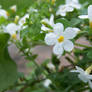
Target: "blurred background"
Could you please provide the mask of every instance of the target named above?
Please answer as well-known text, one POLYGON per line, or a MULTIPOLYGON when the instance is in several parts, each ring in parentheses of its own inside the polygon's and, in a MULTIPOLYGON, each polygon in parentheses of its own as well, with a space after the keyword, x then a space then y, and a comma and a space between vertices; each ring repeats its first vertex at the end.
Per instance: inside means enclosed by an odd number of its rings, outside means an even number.
MULTIPOLYGON (((9 52, 13 60, 16 61, 16 62, 18 66, 19 71, 24 73, 27 74, 31 71, 30 68, 26 67, 26 62, 29 62, 25 60, 23 56, 22 57, 20 52, 19 54, 19 52, 15 45, 11 45, 9 48, 9 52)), ((19 12, 27 8, 37 0, 0 0, 0 5, 2 5, 2 9, 3 8, 7 10, 10 6, 15 5, 17 5, 18 11, 19 12)), ((38 54, 37 60, 36 60, 39 64, 46 59, 51 57, 52 52, 52 48, 45 46, 38 46, 34 48, 33 51, 34 54, 38 54)), ((90 43, 86 42, 85 38, 82 38, 77 41, 80 43, 87 44, 87 45, 90 43)), ((61 59, 62 64, 65 65, 69 65, 69 64, 64 58, 63 56, 61 59)), ((83 1, 84 3, 84 0, 79 0, 81 4, 83 1)), ((92 1, 92 0, 88 0, 90 3, 91 5, 92 1)), ((61 1, 64 2, 64 0, 61 1)))

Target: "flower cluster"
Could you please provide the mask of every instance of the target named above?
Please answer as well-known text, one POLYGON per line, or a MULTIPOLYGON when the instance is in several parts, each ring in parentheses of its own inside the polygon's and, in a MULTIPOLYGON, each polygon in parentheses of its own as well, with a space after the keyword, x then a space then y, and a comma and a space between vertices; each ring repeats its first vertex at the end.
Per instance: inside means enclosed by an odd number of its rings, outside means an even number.
POLYGON ((71 12, 75 10, 73 9, 80 9, 81 7, 81 5, 78 0, 66 0, 66 3, 64 5, 60 5, 58 11, 57 9, 56 15, 66 16, 67 11, 68 12, 71 12))

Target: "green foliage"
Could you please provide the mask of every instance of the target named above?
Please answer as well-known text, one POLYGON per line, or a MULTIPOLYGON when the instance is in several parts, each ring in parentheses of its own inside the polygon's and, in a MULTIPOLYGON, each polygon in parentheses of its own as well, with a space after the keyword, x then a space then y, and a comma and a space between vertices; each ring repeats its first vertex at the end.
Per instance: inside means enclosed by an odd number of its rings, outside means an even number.
POLYGON ((14 84, 17 79, 17 68, 15 62, 10 58, 7 48, 7 44, 10 37, 9 34, 5 33, 0 33, 0 91, 6 89, 10 86, 14 84))
MULTIPOLYGON (((87 14, 87 9, 90 4, 92 4, 92 0, 79 0, 82 5, 82 9, 76 9, 75 8, 73 12, 68 12, 67 11, 66 16, 56 16, 56 12, 58 9, 59 5, 61 5, 65 4, 65 0, 56 0, 55 4, 53 4, 54 0, 6 0, 0 0, 0 4, 10 13, 10 15, 8 19, 3 18, 5 17, 0 17, 0 86, 0 92, 5 90, 6 91, 11 90, 11 91, 15 90, 18 92, 82 92, 86 91, 86 90, 91 92, 91 90, 87 83, 85 83, 79 79, 78 74, 79 73, 71 73, 70 71, 76 67, 74 66, 79 66, 85 70, 92 65, 92 40, 91 33, 92 31, 89 26, 89 22, 88 18, 83 20, 78 18, 79 15, 87 14), (76 37, 72 40, 74 42, 75 46, 75 48, 71 51, 73 52, 67 52, 65 51, 62 56, 66 59, 69 64, 70 65, 63 65, 63 61, 62 59, 60 60, 56 55, 52 54, 50 58, 45 60, 40 64, 39 65, 36 58, 40 55, 34 54, 33 53, 33 49, 35 46, 42 45, 46 45, 44 41, 45 36, 48 32, 47 30, 42 32, 41 27, 42 25, 41 20, 45 18, 50 19, 51 14, 53 14, 55 23, 61 23, 64 25, 64 29, 68 27, 72 27, 79 28, 81 32, 78 32, 76 37), (26 65, 26 67, 30 68, 30 74, 26 75, 22 73, 17 74, 17 67, 15 63, 11 58, 9 55, 8 50, 8 45, 12 43, 15 44, 22 56, 28 61, 26 65), (15 34, 18 34, 19 38, 14 39, 7 33, 1 33, 3 31, 5 31, 5 26, 10 23, 14 23, 15 18, 16 14, 20 16, 20 18, 26 14, 29 14, 29 18, 26 18, 25 22, 23 26, 26 26, 26 28, 22 28, 15 34), (85 44, 78 44, 76 41, 83 36, 89 44, 90 42, 90 45, 85 44), (9 8, 11 5, 15 5, 15 3, 18 7, 18 8, 16 12, 12 12, 9 8), (50 84, 47 88, 44 84, 44 83, 48 78, 51 82, 50 84), (39 11, 28 11, 29 8, 37 9, 39 11), (51 64, 53 65, 49 67, 48 68, 48 64, 52 63, 51 64), (56 68, 52 69, 51 70, 52 66, 53 66, 56 68), (83 48, 81 50, 80 46, 81 47, 83 48)), ((53 27, 47 23, 42 23, 44 24, 49 28, 53 30, 53 27)), ((19 21, 18 19, 16 25, 19 25, 19 21)), ((91 69, 90 71, 90 75, 92 73, 91 69)))

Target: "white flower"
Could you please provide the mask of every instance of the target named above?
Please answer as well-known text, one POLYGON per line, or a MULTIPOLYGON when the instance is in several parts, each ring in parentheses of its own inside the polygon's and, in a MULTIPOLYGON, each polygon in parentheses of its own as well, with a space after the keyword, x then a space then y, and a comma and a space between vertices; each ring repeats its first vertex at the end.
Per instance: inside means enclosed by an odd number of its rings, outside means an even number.
POLYGON ((76 65, 76 70, 71 70, 71 72, 74 72, 79 73, 78 76, 79 79, 86 83, 88 82, 91 89, 92 89, 92 84, 91 79, 92 81, 92 75, 89 74, 81 68, 77 66, 76 65))
MULTIPOLYGON (((52 27, 54 26, 54 15, 51 15, 50 20, 49 20, 46 18, 41 21, 45 23, 46 23, 52 27)), ((43 24, 42 25, 41 30, 45 31, 50 30, 51 30, 51 29, 47 27, 43 24)))
POLYGON ((53 49, 53 53, 59 56, 63 54, 64 50, 69 52, 72 51, 73 47, 74 49, 74 46, 71 40, 72 39, 77 35, 77 33, 73 28, 69 27, 65 29, 65 30, 64 32, 64 28, 63 24, 59 23, 55 24, 55 25, 53 29, 55 31, 47 34, 46 33, 45 39, 45 43, 48 45, 54 45, 53 49))
POLYGON ((58 11, 57 9, 56 15, 66 16, 67 11, 68 12, 72 12, 74 9, 74 8, 67 4, 63 5, 60 5, 58 11))
POLYGON ((57 9, 56 15, 66 16, 67 11, 68 12, 70 12, 74 11, 75 8, 78 9, 82 8, 81 7, 81 5, 78 0, 66 0, 66 3, 64 5, 60 5, 58 11, 57 9))
POLYGON ((2 17, 3 16, 6 20, 8 18, 9 14, 8 12, 3 9, 0 9, 0 17, 2 17))
POLYGON ((12 23, 8 24, 5 28, 4 32, 8 33, 14 38, 16 38, 16 32, 20 29, 19 26, 18 27, 15 23, 12 23))
POLYGON ((80 5, 79 0, 66 0, 66 4, 67 4, 74 8, 79 9, 81 8, 81 3, 80 5))
POLYGON ((27 11, 30 13, 34 12, 38 12, 38 10, 32 7, 30 7, 27 11))
POLYGON ((50 87, 48 86, 52 83, 50 79, 46 79, 43 84, 45 87, 50 87))
POLYGON ((55 67, 51 62, 47 64, 47 67, 51 70, 55 70, 55 67))
MULTIPOLYGON (((29 18, 29 14, 25 14, 19 21, 20 28, 21 27, 23 27, 23 23, 24 25, 26 23, 26 19, 29 18)), ((25 26, 24 28, 26 28, 25 26)))
POLYGON ((17 10, 17 6, 15 5, 11 6, 10 9, 14 12, 18 11, 17 10))

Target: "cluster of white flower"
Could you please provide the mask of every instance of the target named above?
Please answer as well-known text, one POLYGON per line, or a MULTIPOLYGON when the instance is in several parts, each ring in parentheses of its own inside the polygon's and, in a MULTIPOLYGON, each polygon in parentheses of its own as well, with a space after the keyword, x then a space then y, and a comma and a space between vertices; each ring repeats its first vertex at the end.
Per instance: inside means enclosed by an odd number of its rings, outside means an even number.
POLYGON ((66 3, 64 5, 60 5, 58 11, 57 10, 56 15, 66 16, 67 11, 68 12, 71 12, 75 10, 73 9, 80 9, 81 7, 81 5, 78 0, 66 0, 66 3))
MULTIPOLYGON (((17 35, 17 31, 18 31, 25 28, 28 27, 23 25, 26 23, 26 19, 29 18, 29 14, 25 14, 22 18, 19 19, 19 15, 18 17, 16 14, 14 22, 10 23, 5 26, 4 24, 3 26, 4 32, 9 33, 10 34, 12 38, 16 39, 17 35), (16 25, 16 23, 17 23, 17 24, 16 25)), ((8 19, 9 14, 10 15, 6 10, 2 9, 0 9, 0 17, 5 17, 3 18, 8 19)), ((18 11, 17 10, 17 6, 15 5, 11 6, 10 9, 14 12, 18 11)), ((20 32, 18 32, 18 33, 19 33, 20 32)))
POLYGON ((43 21, 48 24, 53 28, 51 29, 47 27, 43 24, 42 25, 41 29, 44 31, 48 31, 48 32, 45 37, 45 43, 48 45, 53 46, 54 45, 53 49, 53 53, 57 55, 59 57, 63 54, 64 50, 69 52, 72 51, 73 47, 74 49, 74 46, 71 40, 72 39, 77 35, 77 32, 81 29, 76 28, 68 27, 64 30, 64 27, 62 23, 58 23, 54 24, 54 15, 51 15, 50 20, 46 19, 46 18, 41 21, 43 21))

